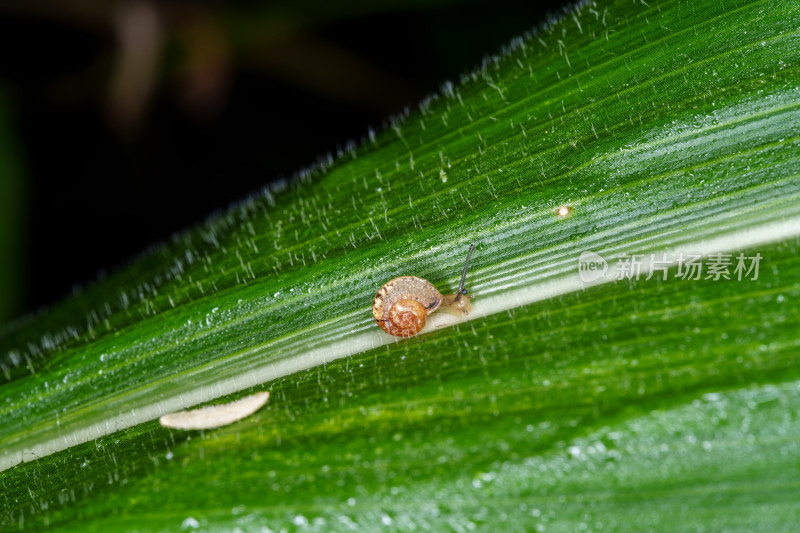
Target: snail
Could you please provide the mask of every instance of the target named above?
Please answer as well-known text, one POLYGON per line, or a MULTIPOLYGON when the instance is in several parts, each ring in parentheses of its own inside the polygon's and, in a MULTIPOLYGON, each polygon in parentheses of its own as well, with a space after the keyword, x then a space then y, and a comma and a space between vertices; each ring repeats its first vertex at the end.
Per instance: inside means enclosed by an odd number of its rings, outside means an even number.
POLYGON ((403 337, 413 336, 424 328, 429 314, 439 309, 457 315, 468 315, 471 311, 470 299, 464 286, 470 257, 475 248, 474 243, 469 249, 457 293, 444 296, 427 280, 414 276, 404 276, 392 279, 379 289, 373 301, 373 315, 378 326, 391 335, 403 337))

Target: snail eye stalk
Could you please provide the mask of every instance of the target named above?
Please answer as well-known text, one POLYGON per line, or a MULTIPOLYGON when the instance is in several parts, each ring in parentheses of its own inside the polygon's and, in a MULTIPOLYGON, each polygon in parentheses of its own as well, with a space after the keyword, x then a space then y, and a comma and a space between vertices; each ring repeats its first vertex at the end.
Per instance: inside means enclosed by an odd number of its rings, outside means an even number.
POLYGON ((474 244, 471 244, 467 255, 459 286, 458 293, 456 297, 456 301, 458 301, 462 295, 466 295, 467 291, 465 288, 465 282, 470 259, 472 253, 476 247, 474 244))

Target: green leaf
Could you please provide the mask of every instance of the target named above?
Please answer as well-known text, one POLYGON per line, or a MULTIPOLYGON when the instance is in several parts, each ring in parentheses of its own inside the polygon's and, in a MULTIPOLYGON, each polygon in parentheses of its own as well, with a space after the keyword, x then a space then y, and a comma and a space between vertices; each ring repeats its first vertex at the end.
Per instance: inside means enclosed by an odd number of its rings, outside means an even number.
POLYGON ((136 262, 41 315, 5 327, 0 345, 3 382, 0 404, 0 524, 10 528, 76 530, 331 530, 423 527, 450 530, 793 530, 800 473, 798 462, 800 239, 800 94, 799 78, 800 10, 794 2, 664 2, 654 5, 623 2, 586 3, 556 23, 519 40, 409 115, 279 186, 270 188, 140 257, 136 262), (375 326, 369 309, 376 290, 394 276, 413 274, 430 280, 443 292, 454 292, 468 243, 478 243, 467 278, 475 309, 467 322, 433 314, 428 332, 406 341, 390 338, 375 326), (265 389, 272 391, 267 407, 237 424, 200 433, 165 429, 155 420, 160 414, 204 402, 219 403, 265 389), (700 253, 704 267, 729 259, 728 278, 679 279, 678 254, 700 253), (578 275, 579 256, 591 250, 610 265, 605 278, 586 284, 578 275), (643 275, 616 281, 620 267, 641 257, 643 275), (649 255, 671 259, 668 271, 655 271, 649 255), (760 271, 736 271, 739 261, 760 271))

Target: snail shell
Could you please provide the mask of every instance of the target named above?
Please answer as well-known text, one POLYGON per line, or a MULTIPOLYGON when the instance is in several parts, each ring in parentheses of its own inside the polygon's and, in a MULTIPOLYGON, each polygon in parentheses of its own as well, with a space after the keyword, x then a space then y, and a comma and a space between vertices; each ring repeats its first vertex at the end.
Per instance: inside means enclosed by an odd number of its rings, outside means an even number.
POLYGON ((442 294, 427 280, 413 276, 402 276, 391 280, 379 289, 373 301, 373 315, 377 323, 383 330, 392 335, 404 337, 412 336, 424 328, 428 314, 438 309, 443 300, 442 294))

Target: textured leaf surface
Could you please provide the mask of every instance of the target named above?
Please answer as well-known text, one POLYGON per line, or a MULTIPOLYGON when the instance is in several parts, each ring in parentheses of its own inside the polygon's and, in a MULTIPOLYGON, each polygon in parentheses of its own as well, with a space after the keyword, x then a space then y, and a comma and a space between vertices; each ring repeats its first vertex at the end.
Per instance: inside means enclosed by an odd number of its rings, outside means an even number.
POLYGON ((9 326, 2 332, 0 408, 1 525, 26 529, 49 524, 65 530, 292 529, 407 528, 532 530, 791 530, 795 525, 791 495, 798 489, 798 293, 800 216, 799 9, 795 2, 666 2, 650 5, 615 2, 590 4, 513 46, 406 117, 299 176, 295 182, 256 195, 40 316, 9 326), (455 288, 466 245, 479 242, 469 277, 477 319, 405 341, 390 341, 373 325, 369 309, 375 290, 392 277, 409 273, 432 280, 443 292, 455 288), (586 249, 613 260, 623 254, 711 251, 763 256, 759 279, 694 281, 651 278, 579 289, 577 258, 586 249), (266 388, 273 395, 264 410, 232 426, 202 434, 167 430, 153 421, 160 413, 230 393, 229 400, 266 388), (571 205, 571 217, 556 216, 560 205, 571 205))

